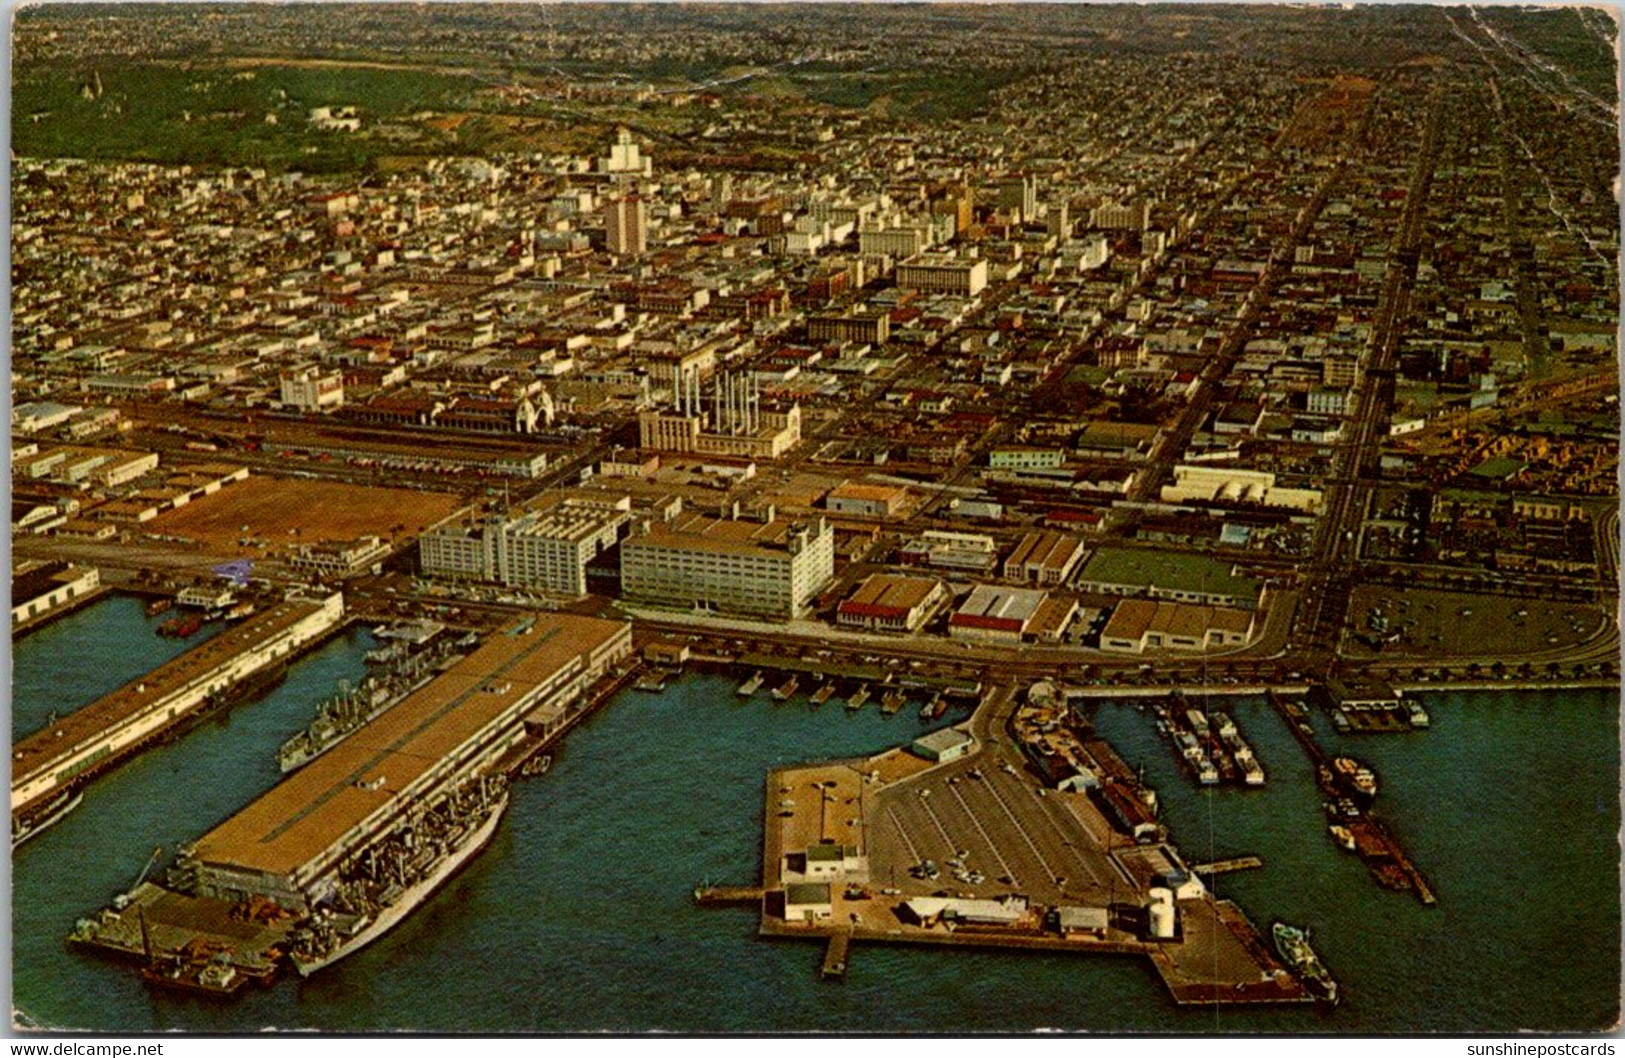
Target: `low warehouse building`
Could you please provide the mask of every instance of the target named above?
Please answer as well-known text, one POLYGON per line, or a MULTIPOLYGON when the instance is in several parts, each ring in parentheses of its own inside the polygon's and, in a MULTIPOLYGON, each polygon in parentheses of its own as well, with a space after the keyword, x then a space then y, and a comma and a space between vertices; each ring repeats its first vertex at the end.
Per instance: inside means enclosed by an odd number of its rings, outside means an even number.
POLYGON ((926 759, 939 763, 946 763, 966 756, 976 747, 976 740, 970 734, 955 728, 946 728, 921 737, 913 742, 910 748, 916 754, 926 759))

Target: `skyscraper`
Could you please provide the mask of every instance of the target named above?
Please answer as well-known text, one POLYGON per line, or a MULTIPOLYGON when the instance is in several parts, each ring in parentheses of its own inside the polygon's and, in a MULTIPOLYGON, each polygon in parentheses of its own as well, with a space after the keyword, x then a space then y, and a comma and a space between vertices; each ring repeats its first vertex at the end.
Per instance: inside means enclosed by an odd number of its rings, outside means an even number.
POLYGON ((646 207, 638 195, 632 194, 613 199, 605 206, 605 232, 607 249, 612 253, 621 256, 639 256, 646 252, 647 242, 647 214, 646 207))

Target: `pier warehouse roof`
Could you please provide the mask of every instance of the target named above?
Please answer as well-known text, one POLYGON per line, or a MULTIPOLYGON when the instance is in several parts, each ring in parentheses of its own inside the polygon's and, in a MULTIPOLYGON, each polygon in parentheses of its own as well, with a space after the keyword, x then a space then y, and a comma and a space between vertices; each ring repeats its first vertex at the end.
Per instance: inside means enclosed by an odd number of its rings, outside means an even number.
POLYGON ((328 631, 343 618, 343 596, 336 593, 319 600, 288 599, 217 636, 50 725, 13 746, 11 800, 13 813, 107 766, 220 693, 328 631))
POLYGON ((465 659, 296 772, 196 843, 190 857, 198 866, 199 894, 234 899, 256 893, 295 909, 323 899, 336 864, 367 846, 426 802, 468 776, 483 771, 521 735, 524 715, 580 694, 610 666, 631 652, 630 623, 551 613, 521 620, 493 635, 465 659))

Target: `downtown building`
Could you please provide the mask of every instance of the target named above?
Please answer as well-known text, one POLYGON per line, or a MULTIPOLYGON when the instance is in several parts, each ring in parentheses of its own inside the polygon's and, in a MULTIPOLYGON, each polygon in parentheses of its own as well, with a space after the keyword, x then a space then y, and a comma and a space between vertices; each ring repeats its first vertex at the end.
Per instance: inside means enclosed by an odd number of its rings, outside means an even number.
POLYGON ((425 575, 447 579, 498 583, 510 587, 540 590, 577 597, 588 594, 587 567, 598 555, 616 546, 621 529, 630 519, 629 497, 597 503, 568 498, 548 509, 527 512, 518 516, 445 524, 423 534, 419 538, 421 570, 425 575))
POLYGON ((818 593, 832 580, 834 572, 834 529, 824 520, 806 521, 777 518, 770 507, 764 519, 752 521, 734 517, 716 518, 701 514, 683 515, 672 521, 651 524, 645 532, 623 542, 621 557, 621 595, 629 602, 685 610, 694 610, 784 620, 805 617, 818 593))

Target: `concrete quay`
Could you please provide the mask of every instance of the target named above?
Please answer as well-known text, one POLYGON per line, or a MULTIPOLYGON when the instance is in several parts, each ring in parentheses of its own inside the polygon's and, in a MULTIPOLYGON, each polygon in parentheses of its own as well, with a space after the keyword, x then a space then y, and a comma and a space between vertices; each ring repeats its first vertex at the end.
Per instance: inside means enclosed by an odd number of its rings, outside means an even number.
MULTIPOLYGON (((847 974, 849 945, 883 943, 1139 956, 1151 960, 1176 1004, 1211 1005, 1312 1002, 1310 994, 1279 960, 1237 906, 1214 899, 1165 845, 1145 845, 1118 831, 1087 795, 1045 788, 1024 768, 1022 754, 1006 741, 978 739, 973 753, 936 763, 899 748, 868 758, 785 768, 770 772, 764 791, 764 834, 759 933, 765 937, 825 940, 827 965, 847 974), (1178 925, 1171 937, 1153 937, 1149 909, 1168 867, 1187 879, 1172 896, 1178 925)), ((1000 688, 961 730, 982 730, 1009 705, 1009 692, 1000 688)))

